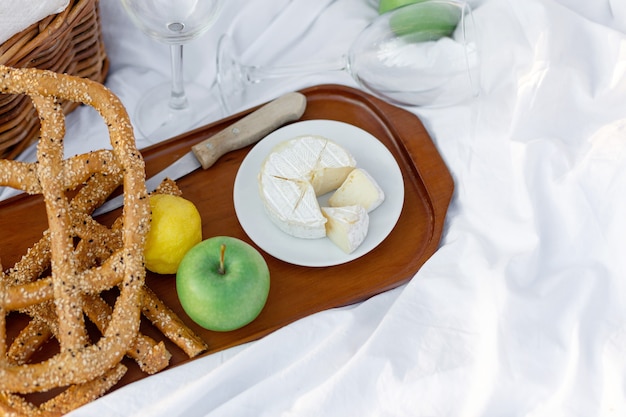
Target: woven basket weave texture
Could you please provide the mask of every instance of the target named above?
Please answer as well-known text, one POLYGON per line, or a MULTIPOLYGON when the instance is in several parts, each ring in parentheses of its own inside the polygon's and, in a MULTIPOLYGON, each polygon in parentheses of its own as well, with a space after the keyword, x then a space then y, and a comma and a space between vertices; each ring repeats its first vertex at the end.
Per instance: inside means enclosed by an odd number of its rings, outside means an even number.
MULTIPOLYGON (((0 45, 0 64, 20 68, 34 67, 89 78, 95 81, 104 82, 108 69, 108 61, 102 37, 98 0, 71 0, 63 12, 48 17, 32 25, 0 45)), ((26 96, 8 95, 0 95, 0 157, 12 159, 38 138, 40 125, 37 114, 30 100, 26 96)), ((77 103, 63 102, 63 109, 66 115, 77 107, 77 103)))

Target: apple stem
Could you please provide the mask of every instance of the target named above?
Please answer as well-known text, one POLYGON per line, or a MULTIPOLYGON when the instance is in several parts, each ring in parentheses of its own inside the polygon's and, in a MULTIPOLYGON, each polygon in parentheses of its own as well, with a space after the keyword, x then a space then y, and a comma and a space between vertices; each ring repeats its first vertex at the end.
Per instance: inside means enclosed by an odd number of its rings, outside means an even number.
POLYGON ((221 244, 220 251, 220 258, 219 273, 223 275, 225 274, 224 260, 225 256, 225 252, 226 248, 225 244, 221 244))

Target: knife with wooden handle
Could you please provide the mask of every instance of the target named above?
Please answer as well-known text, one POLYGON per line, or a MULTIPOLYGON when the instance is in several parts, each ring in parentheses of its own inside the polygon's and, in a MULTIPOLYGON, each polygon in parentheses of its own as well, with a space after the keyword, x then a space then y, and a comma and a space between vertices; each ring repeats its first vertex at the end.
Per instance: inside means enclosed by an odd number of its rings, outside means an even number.
MULTIPOLYGON (((302 115, 306 107, 306 98, 302 93, 292 92, 284 95, 266 104, 209 138, 193 146, 190 151, 167 167, 147 180, 146 185, 148 192, 154 191, 165 178, 177 180, 201 167, 206 170, 210 167, 222 156, 227 153, 255 143, 274 130, 291 121, 299 119, 302 115)), ((93 212, 94 217, 123 206, 123 194, 107 201, 93 212)))

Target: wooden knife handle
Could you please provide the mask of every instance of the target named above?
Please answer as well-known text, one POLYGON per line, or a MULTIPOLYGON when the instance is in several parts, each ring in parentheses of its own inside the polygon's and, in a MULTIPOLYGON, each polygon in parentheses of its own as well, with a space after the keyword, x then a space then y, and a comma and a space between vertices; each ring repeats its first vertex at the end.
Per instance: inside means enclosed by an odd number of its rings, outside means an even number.
POLYGON ((222 155, 228 152, 245 147, 256 142, 285 123, 299 119, 302 115, 306 107, 306 98, 302 93, 290 92, 264 105, 210 138, 193 146, 192 150, 204 169, 210 168, 222 155))

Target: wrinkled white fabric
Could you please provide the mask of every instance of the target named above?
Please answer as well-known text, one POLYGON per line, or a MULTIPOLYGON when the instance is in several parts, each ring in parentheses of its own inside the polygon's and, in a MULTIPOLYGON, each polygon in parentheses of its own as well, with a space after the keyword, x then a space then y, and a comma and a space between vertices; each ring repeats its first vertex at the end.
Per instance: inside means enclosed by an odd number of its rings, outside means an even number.
MULTIPOLYGON (((293 323, 256 342, 193 361, 118 390, 74 412, 71 416, 458 416, 623 416, 626 412, 626 170, 626 7, 622 0, 485 0, 473 2, 483 62, 480 99, 473 103, 437 109, 412 109, 423 121, 453 175, 456 187, 439 249, 408 284, 352 306, 322 312, 293 323)), ((344 52, 358 33, 376 13, 375 1, 357 0, 227 1, 222 17, 208 34, 188 47, 185 58, 187 78, 210 85, 215 75, 215 49, 219 34, 229 32, 246 63, 269 65, 331 58, 344 52)), ((168 77, 168 50, 134 29, 116 2, 101 2, 103 28, 112 66, 107 83, 131 109, 143 91, 168 77)), ((356 86, 347 73, 321 73, 257 85, 246 104, 254 105, 290 90, 327 82, 356 86)), ((68 118, 69 153, 105 146, 106 135, 88 109, 80 108, 68 118)), ((30 149, 21 158, 33 158, 30 149)))
POLYGON ((4 42, 17 33, 25 29, 31 25, 52 14, 59 13, 65 9, 69 3, 69 0, 2 0, 0 3, 0 43, 4 42))

